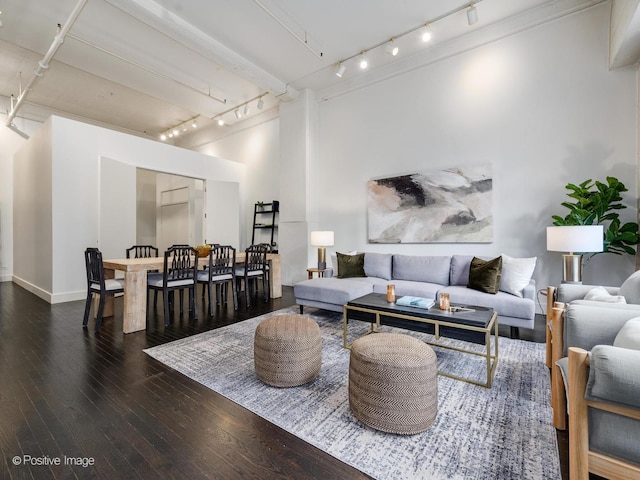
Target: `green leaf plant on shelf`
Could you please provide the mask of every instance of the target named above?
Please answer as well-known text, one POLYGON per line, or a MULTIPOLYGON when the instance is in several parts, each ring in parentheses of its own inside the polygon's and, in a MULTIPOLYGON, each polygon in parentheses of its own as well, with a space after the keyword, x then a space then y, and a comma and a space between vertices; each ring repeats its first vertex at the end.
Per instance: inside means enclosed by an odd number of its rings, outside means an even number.
POLYGON ((619 255, 627 254, 636 255, 634 246, 640 244, 639 228, 638 223, 634 222, 621 223, 617 211, 627 208, 621 203, 622 199, 621 193, 628 191, 624 184, 614 177, 607 176, 606 183, 589 179, 577 185, 570 183, 564 187, 571 192, 566 194, 575 201, 566 201, 560 204, 570 210, 564 218, 558 215, 552 215, 554 226, 603 225, 604 234, 603 243, 603 252, 594 253, 590 255, 587 261, 599 253, 613 253, 619 255))

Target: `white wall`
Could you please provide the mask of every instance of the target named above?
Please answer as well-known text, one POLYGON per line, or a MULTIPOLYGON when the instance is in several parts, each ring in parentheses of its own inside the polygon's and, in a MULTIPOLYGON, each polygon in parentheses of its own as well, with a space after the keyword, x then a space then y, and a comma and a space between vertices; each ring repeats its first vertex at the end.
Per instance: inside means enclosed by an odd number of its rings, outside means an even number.
MULTIPOLYGON (((242 250, 251 243, 254 204, 258 201, 269 202, 273 200, 280 200, 281 179, 283 174, 280 168, 279 135, 279 119, 270 119, 249 129, 236 131, 213 142, 208 142, 201 146, 192 148, 196 151, 219 158, 229 159, 242 164, 246 167, 245 183, 241 185, 240 196, 242 204, 240 221, 241 235, 239 246, 242 250)), ((289 206, 281 204, 281 209, 285 209, 289 206)))
POLYGON ((51 259, 53 250, 52 219, 52 185, 51 124, 47 122, 42 128, 34 133, 29 141, 23 144, 14 157, 13 180, 14 189, 13 204, 13 271, 21 272, 18 283, 41 296, 52 290, 52 275, 53 269, 51 259))
MULTIPOLYGON (((628 186, 626 220, 636 220, 637 170, 636 80, 634 68, 608 71, 608 3, 540 26, 330 100, 320 104, 320 158, 319 191, 323 192, 319 222, 320 228, 335 231, 336 249, 342 251, 354 249, 419 254, 443 254, 464 253, 486 255, 538 256, 535 277, 540 287, 561 282, 561 254, 546 252, 545 227, 551 224, 551 214, 564 214, 565 183, 614 175, 628 186), (369 179, 425 170, 489 162, 493 165, 495 241, 490 244, 367 245, 366 183, 369 179)), ((633 269, 633 259, 608 254, 597 257, 585 269, 585 282, 618 285, 633 269)))
MULTIPOLYGON (((57 117, 51 117, 45 124, 50 124, 52 179, 51 195, 52 215, 51 239, 44 238, 43 242, 51 242, 53 249, 51 290, 47 291, 48 285, 35 284, 39 289, 44 287, 46 295, 39 291, 35 292, 54 303, 83 297, 86 289, 85 269, 82 253, 87 246, 99 245, 99 205, 100 191, 99 158, 103 156, 133 166, 208 180, 242 183, 245 166, 233 162, 222 160, 161 143, 57 117)), ((14 190, 31 191, 31 196, 24 199, 38 198, 32 182, 36 177, 33 172, 28 175, 22 176, 14 184, 14 190)), ((47 268, 38 264, 35 260, 29 263, 14 266, 14 279, 19 280, 33 268, 47 268)), ((28 245, 14 243, 15 258, 22 258, 28 245)), ((31 148, 39 142, 35 136, 22 148, 31 148)), ((215 228, 215 219, 207 219, 206 231, 215 228)), ((130 210, 122 212, 123 216, 135 216, 135 205, 130 210)), ((13 238, 19 238, 24 232, 16 226, 13 238)), ((112 194, 118 196, 119 184, 113 184, 112 194)), ((136 238, 131 238, 127 243, 133 244, 136 238)), ((237 208, 230 204, 229 209, 237 208)))
MULTIPOLYGON (((0 281, 10 281, 13 270, 13 170, 13 157, 15 153, 27 141, 5 126, 7 114, 0 114, 0 233, 0 281)), ((20 130, 28 134, 32 134, 42 127, 41 123, 15 117, 14 122, 20 130)), ((0 106, 3 111, 10 109, 8 104, 0 106)))

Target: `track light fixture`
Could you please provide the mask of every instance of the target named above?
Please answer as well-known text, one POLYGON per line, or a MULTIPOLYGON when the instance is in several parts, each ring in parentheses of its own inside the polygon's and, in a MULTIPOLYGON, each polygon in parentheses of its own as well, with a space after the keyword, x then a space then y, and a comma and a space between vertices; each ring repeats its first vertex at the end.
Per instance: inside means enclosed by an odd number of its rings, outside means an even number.
POLYGON ((472 3, 471 2, 467 11, 467 15, 468 23, 470 26, 475 24, 478 20, 478 16, 476 6, 472 3))
POLYGON ((368 67, 368 62, 365 55, 365 52, 362 52, 359 63, 360 69, 364 70, 365 69, 368 67))
POLYGON ((197 115, 186 121, 172 127, 161 133, 160 140, 165 141, 169 138, 173 138, 178 136, 182 132, 187 132, 189 124, 193 128, 197 128, 197 124, 196 120, 199 115, 197 115))
POLYGON ((429 42, 432 38, 432 36, 431 32, 429 28, 429 23, 426 23, 424 27, 424 30, 422 36, 422 41, 425 43, 429 42))
POLYGON ((399 50, 398 46, 396 45, 395 44, 393 39, 391 39, 387 45, 386 48, 386 53, 387 53, 392 56, 396 56, 398 54, 399 50))
POLYGON ((346 63, 352 61, 356 58, 361 70, 368 69, 368 62, 365 56, 368 52, 384 46, 387 53, 393 56, 397 56, 399 52, 399 46, 395 40, 412 35, 419 31, 422 31, 421 36, 423 42, 428 44, 432 39, 432 35, 430 26, 434 23, 459 13, 466 10, 467 16, 468 24, 472 25, 478 22, 478 15, 476 5, 483 0, 473 0, 440 15, 414 28, 401 33, 387 40, 341 60, 334 64, 333 68, 336 75, 341 78, 346 70, 346 63))
POLYGON ((269 94, 265 92, 259 95, 232 107, 209 118, 217 123, 217 125, 221 127, 227 124, 224 118, 227 114, 233 113, 238 120, 242 119, 244 116, 248 116, 250 112, 250 104, 257 100, 257 109, 261 111, 264 106, 264 102, 263 97, 269 94))

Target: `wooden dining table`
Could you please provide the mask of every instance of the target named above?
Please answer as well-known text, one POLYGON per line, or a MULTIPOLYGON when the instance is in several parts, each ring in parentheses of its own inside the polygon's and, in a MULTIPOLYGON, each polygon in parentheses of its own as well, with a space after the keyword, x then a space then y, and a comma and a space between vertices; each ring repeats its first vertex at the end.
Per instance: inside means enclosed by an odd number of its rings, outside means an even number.
MULTIPOLYGON (((103 260, 105 278, 115 278, 115 271, 124 271, 124 297, 123 320, 123 333, 130 333, 145 330, 147 313, 147 272, 156 270, 162 271, 164 267, 164 257, 150 257, 146 258, 135 258, 111 259, 103 260)), ((282 298, 282 286, 281 282, 282 274, 280 254, 270 253, 266 255, 270 270, 270 298, 282 298)), ((108 296, 105 305, 103 316, 108 317, 113 315, 113 296, 108 296)), ((245 260, 245 252, 237 252, 236 257, 236 264, 243 264, 245 260)), ((207 257, 199 258, 199 267, 207 262, 207 257)))

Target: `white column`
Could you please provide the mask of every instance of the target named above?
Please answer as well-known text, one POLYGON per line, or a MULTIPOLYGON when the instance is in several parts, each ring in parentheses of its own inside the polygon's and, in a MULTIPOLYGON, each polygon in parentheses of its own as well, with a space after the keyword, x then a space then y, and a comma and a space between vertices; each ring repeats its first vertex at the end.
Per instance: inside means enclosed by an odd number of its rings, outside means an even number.
POLYGON ((296 102, 280 104, 280 198, 281 208, 279 224, 279 240, 283 266, 283 284, 292 285, 307 278, 306 268, 314 263, 312 250, 309 244, 309 231, 317 227, 319 197, 317 176, 318 108, 314 93, 308 90, 301 92, 296 102))

